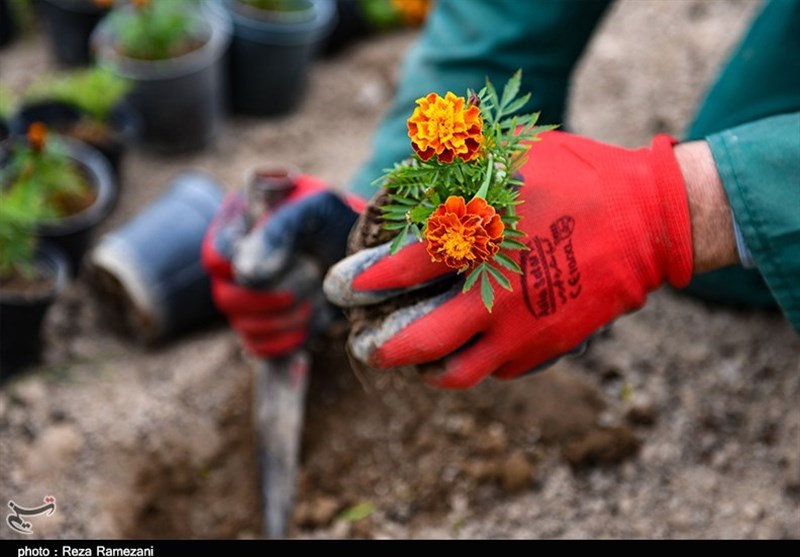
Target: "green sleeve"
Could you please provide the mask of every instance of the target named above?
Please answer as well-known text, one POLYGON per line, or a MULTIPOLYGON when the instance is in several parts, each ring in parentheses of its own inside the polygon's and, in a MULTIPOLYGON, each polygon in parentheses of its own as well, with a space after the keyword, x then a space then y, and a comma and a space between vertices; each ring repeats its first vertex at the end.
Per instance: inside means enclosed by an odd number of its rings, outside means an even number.
POLYGON ((518 68, 523 70, 523 91, 533 92, 531 104, 526 108, 541 111, 541 123, 562 123, 570 75, 592 32, 611 0, 438 0, 419 41, 411 50, 404 63, 402 78, 391 109, 377 130, 373 140, 373 154, 349 188, 357 194, 367 197, 373 196, 372 181, 379 177, 384 169, 409 156, 412 152, 407 133, 406 120, 413 110, 415 100, 431 92, 444 95, 448 90, 462 96, 468 87, 477 90, 483 86, 487 77, 497 86, 502 86, 518 68))
POLYGON ((800 333, 800 111, 762 119, 707 136, 707 138, 737 222, 759 270, 775 298, 793 327, 800 333))

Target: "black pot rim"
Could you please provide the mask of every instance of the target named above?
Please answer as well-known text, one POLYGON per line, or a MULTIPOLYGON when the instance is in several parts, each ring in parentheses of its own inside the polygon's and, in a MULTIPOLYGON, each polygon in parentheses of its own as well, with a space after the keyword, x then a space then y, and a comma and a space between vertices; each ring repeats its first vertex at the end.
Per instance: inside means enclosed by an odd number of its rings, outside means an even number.
POLYGON ((40 297, 31 298, 0 290, 0 304, 4 305, 23 306, 27 306, 36 305, 44 303, 52 303, 56 298, 66 287, 69 281, 69 264, 64 254, 55 246, 51 245, 46 242, 40 242, 36 250, 35 256, 38 261, 47 265, 50 269, 54 271, 55 279, 55 284, 50 292, 40 297))
POLYGON ((107 12, 108 10, 96 5, 92 2, 88 2, 84 0, 42 0, 63 10, 95 15, 107 12))
POLYGON ((236 36, 259 43, 279 45, 300 45, 313 44, 322 40, 333 30, 338 18, 335 1, 331 0, 309 0, 313 5, 315 16, 310 20, 299 22, 279 22, 250 17, 235 9, 236 0, 217 0, 217 6, 229 14, 234 24, 234 31, 236 36))
MULTIPOLYGON (((204 1, 197 13, 190 15, 207 26, 209 37, 201 47, 178 57, 164 60, 138 60, 124 56, 115 51, 111 43, 111 31, 108 18, 103 18, 91 35, 90 43, 95 51, 97 63, 108 68, 120 76, 139 81, 156 81, 183 77, 198 72, 217 61, 226 52, 232 33, 230 18, 209 9, 204 1)), ((131 11, 133 7, 127 6, 120 9, 131 11)))
POLYGON ((51 221, 45 222, 39 225, 40 233, 52 237, 64 236, 95 225, 104 219, 109 213, 113 205, 116 195, 116 185, 110 165, 104 156, 94 148, 79 141, 61 136, 60 141, 66 144, 70 157, 90 174, 92 185, 96 188, 97 194, 94 203, 79 213, 51 221))

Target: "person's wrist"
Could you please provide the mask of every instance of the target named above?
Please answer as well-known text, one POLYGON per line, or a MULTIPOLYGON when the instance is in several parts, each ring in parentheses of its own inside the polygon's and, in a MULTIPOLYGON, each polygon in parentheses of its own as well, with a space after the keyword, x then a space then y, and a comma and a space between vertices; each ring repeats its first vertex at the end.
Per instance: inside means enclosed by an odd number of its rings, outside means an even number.
POLYGON ((739 263, 739 259, 729 203, 710 150, 705 141, 695 141, 676 145, 673 150, 685 183, 690 216, 693 252, 693 272, 696 274, 739 263))

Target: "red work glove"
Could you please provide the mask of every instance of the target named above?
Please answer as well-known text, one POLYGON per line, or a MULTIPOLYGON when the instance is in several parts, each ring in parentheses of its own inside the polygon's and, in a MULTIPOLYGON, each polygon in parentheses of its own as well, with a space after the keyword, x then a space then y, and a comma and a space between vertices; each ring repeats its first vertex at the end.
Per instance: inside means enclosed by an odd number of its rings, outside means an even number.
MULTIPOLYGON (((691 230, 684 182, 672 150, 673 140, 666 136, 656 136, 650 148, 627 150, 563 132, 549 132, 531 147, 523 172, 519 228, 526 233, 529 250, 508 252, 524 272, 520 275, 504 271, 513 284, 513 292, 497 287, 493 312, 486 311, 477 287, 462 294, 463 279, 445 293, 389 315, 377 329, 368 329, 351 338, 352 354, 372 366, 384 368, 443 360, 444 373, 426 380, 439 387, 462 388, 473 386, 491 374, 500 378, 512 378, 533 369, 579 347, 593 332, 622 314, 643 306, 647 293, 668 282, 677 287, 688 285, 692 272, 691 230)), ((386 245, 359 252, 331 268, 325 283, 326 296, 335 304, 347 307, 373 304, 430 283, 452 272, 445 265, 432 263, 424 243, 416 242, 390 257, 386 245)))
POLYGON ((208 230, 203 245, 203 263, 211 275, 212 291, 215 303, 239 334, 246 350, 256 356, 269 357, 287 354, 302 345, 309 335, 315 310, 315 298, 319 298, 321 276, 330 264, 344 256, 347 234, 357 216, 354 208, 363 208, 363 201, 351 197, 348 204, 329 191, 322 181, 306 176, 300 176, 296 187, 281 207, 261 220, 252 230, 248 231, 245 196, 242 192, 229 195, 208 230), (298 255, 308 256, 301 261, 311 261, 310 267, 298 265, 298 255))

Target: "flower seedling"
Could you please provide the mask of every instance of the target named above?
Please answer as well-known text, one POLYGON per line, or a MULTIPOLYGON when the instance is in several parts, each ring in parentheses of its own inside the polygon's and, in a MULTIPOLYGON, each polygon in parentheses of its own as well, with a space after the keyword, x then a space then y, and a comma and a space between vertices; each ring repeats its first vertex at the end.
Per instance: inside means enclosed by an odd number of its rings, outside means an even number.
POLYGON ((490 312, 494 301, 494 283, 511 291, 512 285, 504 271, 520 273, 519 265, 508 255, 509 251, 526 249, 523 232, 517 229, 518 218, 515 210, 522 184, 517 175, 526 159, 527 150, 539 134, 557 126, 537 126, 538 114, 516 114, 530 101, 530 94, 520 95, 521 73, 517 72, 508 82, 500 96, 490 81, 480 92, 468 91, 464 98, 448 92, 443 98, 434 92, 416 101, 417 106, 406 124, 415 156, 390 168, 378 182, 386 189, 390 202, 383 207, 384 228, 398 233, 391 245, 391 253, 396 253, 412 235, 427 243, 427 251, 433 261, 446 265, 465 276, 463 291, 468 291, 479 283, 483 303, 490 312))
POLYGON ((202 46, 206 40, 206 31, 198 18, 193 17, 186 0, 131 0, 132 9, 115 9, 109 16, 115 40, 115 48, 119 54, 130 58, 153 61, 174 58, 188 53, 202 46))
POLYGON ((76 213, 93 202, 91 189, 86 179, 56 137, 50 137, 43 123, 35 123, 30 126, 25 140, 12 143, 7 157, 0 168, 0 277, 6 277, 16 272, 27 275, 31 272, 36 244, 36 228, 41 223, 76 213))

